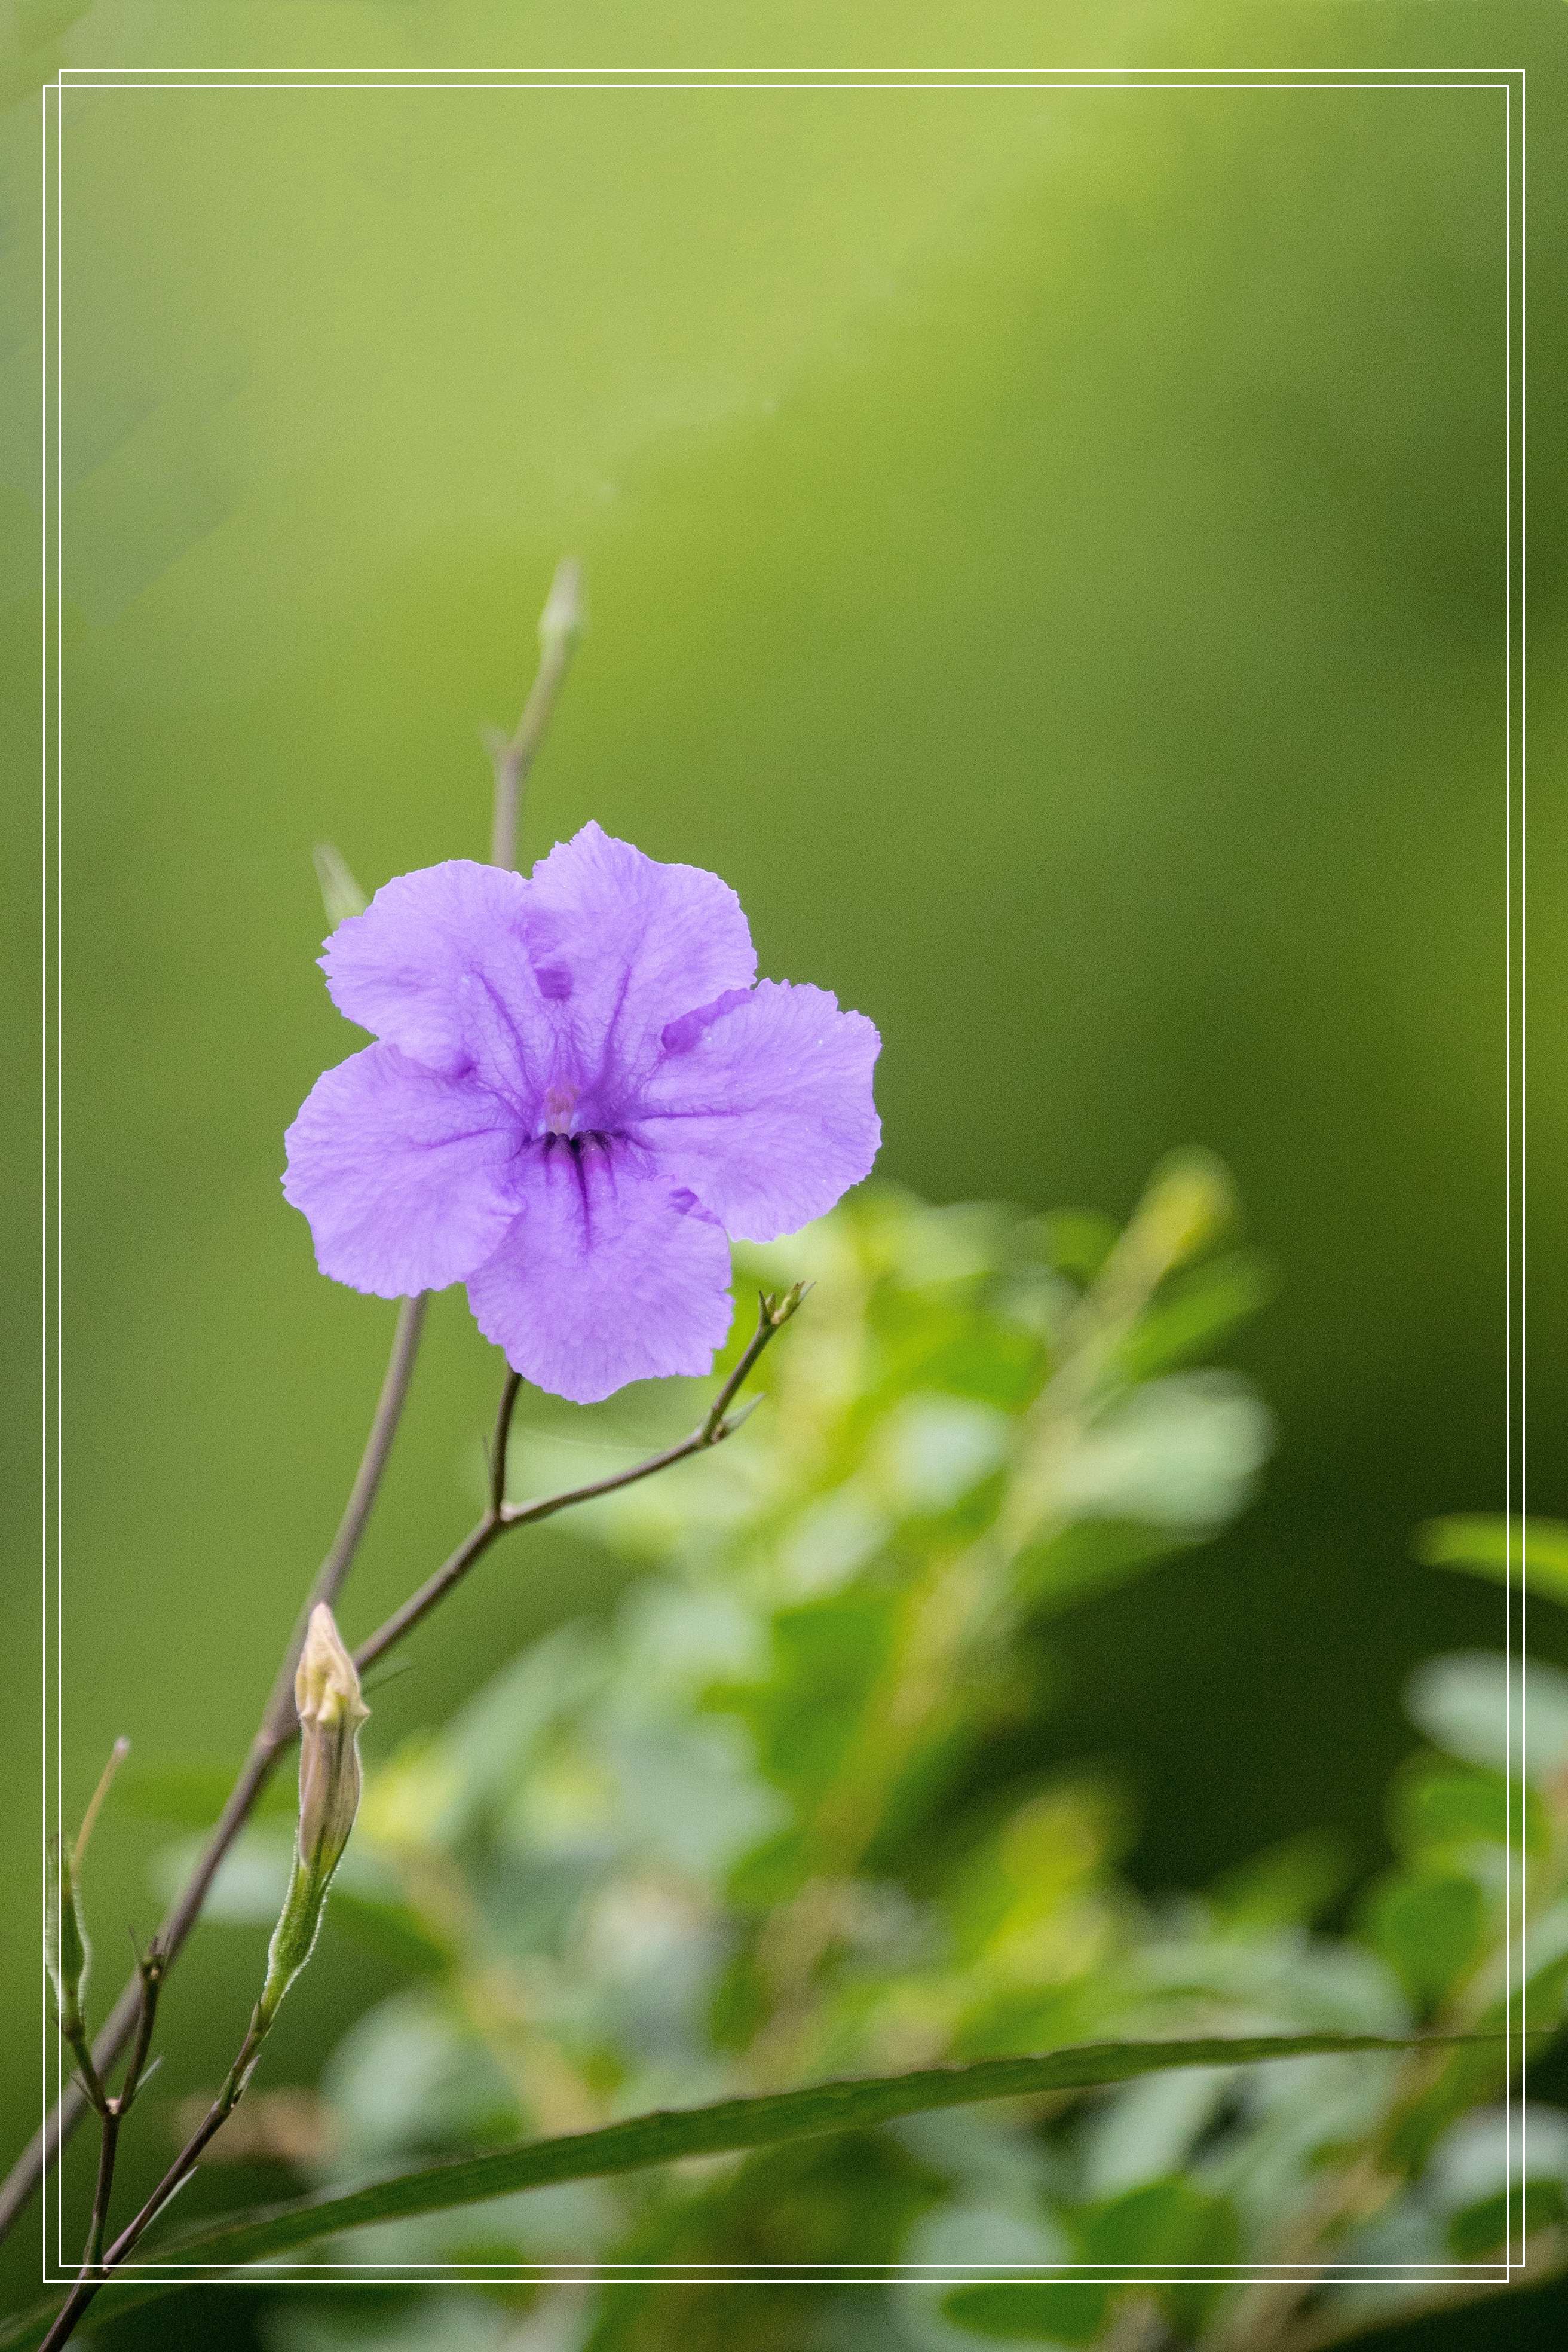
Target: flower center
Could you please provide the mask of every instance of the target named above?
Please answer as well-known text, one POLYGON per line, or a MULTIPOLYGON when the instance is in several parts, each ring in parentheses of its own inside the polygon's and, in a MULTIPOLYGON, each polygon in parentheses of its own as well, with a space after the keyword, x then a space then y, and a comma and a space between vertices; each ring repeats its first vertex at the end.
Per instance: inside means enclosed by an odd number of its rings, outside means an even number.
POLYGON ((547 1089, 544 1098, 542 1133, 547 1136, 570 1137, 577 1132, 576 1107, 578 1097, 577 1087, 554 1084, 547 1089))

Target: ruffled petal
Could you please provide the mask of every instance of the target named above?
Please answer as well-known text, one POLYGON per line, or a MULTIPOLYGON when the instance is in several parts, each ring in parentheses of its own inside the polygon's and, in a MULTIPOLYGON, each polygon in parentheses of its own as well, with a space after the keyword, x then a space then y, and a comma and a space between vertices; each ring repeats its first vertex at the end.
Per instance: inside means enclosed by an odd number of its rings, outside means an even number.
POLYGON ((706 1373, 731 1320, 729 1248, 721 1227, 641 1153, 623 1140, 552 1138, 528 1146, 519 1192, 522 1207, 495 1254, 468 1280, 468 1301, 482 1333, 503 1349, 510 1367, 541 1388, 577 1402, 595 1402, 634 1380, 706 1373))
POLYGON ((658 863, 591 822, 535 866, 530 886, 527 934, 536 975, 583 1084, 603 1113, 595 1124, 614 1124, 616 1103, 658 1060, 666 1024, 729 990, 748 988, 755 974, 755 953, 736 893, 715 876, 687 865, 658 863))
POLYGON ((331 935, 321 960, 333 1001, 345 1015, 431 1068, 452 1072, 470 1066, 523 1107, 536 1103, 552 1076, 556 1030, 544 1006, 527 942, 528 885, 516 872, 468 860, 452 860, 394 878, 380 888, 363 915, 345 919, 331 935))
POLYGON ((876 1027, 861 1014, 839 1011, 833 993, 810 986, 764 982, 738 1000, 728 998, 669 1027, 666 1055, 644 1087, 630 1133, 649 1147, 675 1181, 687 1186, 737 1239, 768 1242, 826 1213, 847 1189, 868 1174, 879 1146, 880 1128, 873 1102, 872 1074, 880 1042, 876 1027))
POLYGON ((511 1181, 520 1139, 515 1117, 497 1097, 468 1076, 448 1076, 425 1067, 391 1045, 376 1043, 321 1075, 287 1134, 286 1196, 309 1220, 321 1272, 358 1290, 383 1297, 409 1296, 464 1278, 491 1253, 517 1211, 511 1181))

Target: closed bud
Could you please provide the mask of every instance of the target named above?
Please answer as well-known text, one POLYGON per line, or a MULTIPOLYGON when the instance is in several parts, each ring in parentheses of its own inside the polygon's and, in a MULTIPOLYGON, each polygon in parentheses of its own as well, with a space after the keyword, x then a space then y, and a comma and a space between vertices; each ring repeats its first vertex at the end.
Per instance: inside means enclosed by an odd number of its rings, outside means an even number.
POLYGON ((80 2040, 86 2029, 82 2001, 91 1951, 86 1937, 70 1846, 58 1835, 50 1839, 47 1875, 46 1955, 62 2033, 72 2044, 80 2040))
POLYGON ((312 856, 328 922, 334 928, 344 919, 363 914, 368 902, 366 896, 338 849, 331 843, 321 843, 314 847, 312 856))
POLYGON ((342 1641, 330 1609, 323 1602, 312 1611, 296 1676, 295 1696, 300 1727, 300 1807, 296 1850, 286 1901, 271 1942, 259 2012, 268 2021, 310 1954, 320 1925, 328 1888, 346 1846, 359 1806, 363 1780, 357 1744, 359 1727, 368 1716, 353 1661, 342 1641))
POLYGON ((1127 1242, 1138 1244, 1152 1262, 1155 1279, 1213 1245, 1237 1219, 1235 1187, 1226 1169, 1212 1154, 1197 1150, 1187 1150, 1170 1156, 1156 1172, 1128 1228, 1127 1242))
POLYGON ((582 634, 585 619, 582 567, 575 558, 567 557, 558 564, 539 624, 539 635, 542 649, 547 654, 574 646, 582 634))

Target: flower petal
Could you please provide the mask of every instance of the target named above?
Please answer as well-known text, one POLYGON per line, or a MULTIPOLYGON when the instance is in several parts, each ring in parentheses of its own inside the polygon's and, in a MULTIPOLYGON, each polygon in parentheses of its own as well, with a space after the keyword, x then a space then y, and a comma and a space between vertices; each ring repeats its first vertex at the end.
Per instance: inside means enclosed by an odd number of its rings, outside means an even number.
POLYGON ((755 974, 755 953, 736 893, 712 874, 686 865, 658 863, 591 822, 535 866, 530 887, 527 934, 540 986, 570 1045, 582 1076, 608 1113, 611 1097, 650 1069, 658 1060, 667 1024, 730 989, 749 987, 755 974))
POLYGON ((366 911, 338 925, 321 960, 333 1000, 342 1013, 431 1068, 450 1071, 475 1066, 490 1083, 521 1099, 536 1099, 548 1081, 554 1038, 529 955, 525 929, 530 886, 516 872, 468 860, 452 860, 394 878, 378 889, 366 911))
POLYGON ((839 1011, 833 993, 814 987, 764 981, 742 998, 721 1000, 700 1015, 670 1025, 666 1055, 644 1087, 629 1132, 650 1148, 675 1181, 686 1184, 734 1237, 764 1243, 821 1216, 870 1169, 880 1142, 880 1128, 872 1096, 872 1071, 880 1043, 876 1027, 861 1014, 839 1011))
POLYGON ((470 1307, 484 1335, 502 1348, 511 1367, 542 1389, 579 1402, 597 1402, 633 1380, 706 1373, 731 1320, 729 1248, 721 1227, 632 1145, 556 1136, 529 1145, 519 1188, 522 1208, 496 1253, 467 1282, 470 1307))
POLYGON ((518 1144, 516 1116, 472 1076, 448 1076, 426 1068, 389 1044, 374 1044, 321 1075, 288 1132, 284 1194, 309 1220, 321 1272, 357 1289, 383 1297, 408 1296, 462 1279, 489 1255, 517 1211, 511 1183, 518 1144))

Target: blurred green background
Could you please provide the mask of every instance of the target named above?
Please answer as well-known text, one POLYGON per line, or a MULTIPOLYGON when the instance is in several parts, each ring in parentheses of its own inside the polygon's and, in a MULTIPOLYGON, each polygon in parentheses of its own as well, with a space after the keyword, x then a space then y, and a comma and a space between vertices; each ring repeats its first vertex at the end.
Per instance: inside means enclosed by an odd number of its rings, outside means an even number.
MULTIPOLYGON (((558 553, 584 557, 593 630, 541 771, 526 824, 534 854, 591 815, 658 856, 713 867, 737 887, 767 973, 812 979, 878 1021, 885 1171, 938 1200, 996 1196, 1126 1213, 1149 1166, 1173 1142, 1212 1145, 1236 1171, 1254 1237, 1275 1256, 1281 1294, 1242 1352, 1279 1415, 1280 1449, 1260 1506, 1211 1550, 1085 1609, 1064 1630, 1067 1684, 1032 1752, 1122 1759, 1147 1803, 1135 1871, 1151 1886, 1190 1883, 1304 1825, 1378 1853, 1380 1789, 1408 1738, 1396 1694, 1415 1657, 1500 1636, 1500 1600, 1415 1567, 1414 1522, 1446 1510, 1502 1507, 1504 1300, 1504 99, 1494 90, 75 90, 65 100, 64 225, 65 1750, 68 1802, 78 1803, 117 1731, 145 1751, 238 1755, 304 1583, 331 1531, 379 1378, 393 1310, 324 1283, 279 1195, 280 1135, 316 1072, 358 1040, 330 1008, 313 959, 322 925, 310 845, 326 836, 364 883, 452 854, 483 854, 483 721, 510 721, 532 663, 532 621, 558 553)), ((1568 185, 1563 168, 1565 16, 1558 5, 771 8, 682 4, 661 23, 658 63, 1524 64, 1531 71, 1531 371, 1561 388, 1568 185)), ((17 1002, 36 972, 37 82, 61 62, 636 62, 656 47, 641 10, 357 2, 21 10, 6 180, 17 216, 14 375, 8 379, 7 675, 18 773, 13 921, 17 1002)), ((1551 783, 1562 719, 1559 560, 1564 488, 1561 433, 1538 432, 1531 475, 1534 917, 1532 1497, 1561 1508, 1565 1310, 1555 1247, 1564 1201, 1558 1012, 1563 839, 1551 783)), ((344 1615, 362 1633, 465 1525, 497 1365, 456 1293, 435 1311, 405 1438, 344 1615)), ((608 1597, 598 1559, 567 1535, 503 1558, 443 1613, 386 1687, 373 1736, 437 1717, 533 1629, 608 1597)), ((4 1835, 26 1854, 37 1818, 36 1356, 13 1351, 4 1835)), ((197 1945, 169 1997, 171 2076, 217 2074, 247 1998, 251 1949, 219 1931, 197 1945)), ((37 2113, 35 1926, 25 1868, 4 1920, 5 2128, 18 2142, 37 2113)), ((279 2032, 296 2074, 364 1997, 363 1962, 327 1953, 279 2032)), ((107 1976, 120 1919, 153 1913, 134 1822, 96 1850, 107 1976)), ((21 1025, 8 1093, 23 1192, 37 1161, 35 1033, 21 1025)), ((37 1254, 29 1211, 6 1242, 25 1333, 37 1254)))

